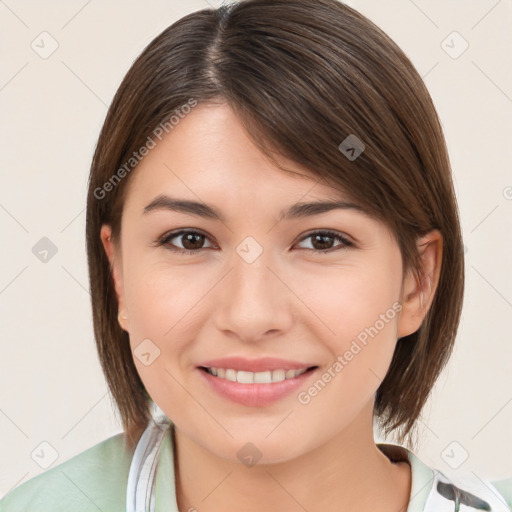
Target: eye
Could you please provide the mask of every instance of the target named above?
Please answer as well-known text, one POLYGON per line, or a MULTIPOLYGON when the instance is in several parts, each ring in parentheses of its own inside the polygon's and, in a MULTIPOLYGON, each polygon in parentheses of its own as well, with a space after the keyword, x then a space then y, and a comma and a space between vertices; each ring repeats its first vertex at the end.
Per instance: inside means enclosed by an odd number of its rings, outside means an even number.
POLYGON ((182 254, 189 254, 191 255, 196 254, 204 247, 200 247, 208 237, 201 232, 189 230, 183 230, 165 235, 157 242, 157 246, 165 246, 170 250, 182 254), (173 244, 171 244, 171 240, 175 239, 182 240, 183 247, 177 247, 173 244))
POLYGON ((328 231, 317 231, 309 234, 300 240, 302 241, 311 239, 312 241, 313 248, 306 248, 306 250, 323 253, 331 252, 353 246, 354 244, 349 240, 337 232, 326 230, 328 231), (336 239, 342 243, 337 246, 332 247, 332 242, 336 239))
MULTIPOLYGON (((164 246, 175 253, 192 255, 197 254, 203 249, 209 247, 203 247, 205 240, 209 240, 209 237, 199 231, 189 230, 182 230, 164 235, 161 239, 157 241, 157 246, 164 246), (182 248, 170 242, 174 239, 181 240, 182 248)), ((315 231, 302 238, 300 242, 311 239, 313 248, 303 248, 309 251, 324 253, 332 252, 353 246, 353 243, 339 233, 333 231, 326 230, 322 231, 315 231), (331 246, 335 240, 342 242, 335 246, 331 246)))

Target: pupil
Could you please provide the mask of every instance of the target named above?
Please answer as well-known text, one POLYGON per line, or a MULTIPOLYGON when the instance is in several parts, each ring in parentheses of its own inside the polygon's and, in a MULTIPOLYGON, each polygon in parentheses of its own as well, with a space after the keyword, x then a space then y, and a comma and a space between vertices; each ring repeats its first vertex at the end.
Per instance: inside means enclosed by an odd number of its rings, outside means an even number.
POLYGON ((315 240, 320 240, 320 245, 321 245, 320 249, 327 249, 330 244, 328 242, 331 238, 329 235, 316 235, 315 238, 315 240), (323 248, 322 245, 322 244, 324 244, 323 248), (327 246, 327 247, 325 246, 326 244, 327 246))
POLYGON ((204 236, 197 234, 190 233, 185 236, 183 244, 185 248, 190 249, 196 249, 201 247, 199 247, 194 246, 193 242, 194 242, 193 238, 199 238, 199 246, 201 245, 201 238, 204 236), (192 242, 192 247, 188 247, 189 242, 192 242))

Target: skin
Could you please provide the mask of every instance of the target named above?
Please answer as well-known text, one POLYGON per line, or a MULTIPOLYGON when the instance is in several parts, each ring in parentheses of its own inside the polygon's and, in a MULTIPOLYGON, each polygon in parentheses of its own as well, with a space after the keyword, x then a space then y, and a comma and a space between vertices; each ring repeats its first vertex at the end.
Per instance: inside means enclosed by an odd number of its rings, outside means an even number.
POLYGON ((372 425, 374 395, 388 370, 397 339, 418 330, 432 300, 439 277, 442 243, 440 232, 433 231, 418 241, 427 278, 422 283, 409 271, 402 280, 402 259, 396 240, 384 224, 360 211, 338 209, 310 217, 278 221, 278 212, 294 203, 348 198, 291 161, 286 164, 302 176, 294 177, 278 171, 253 144, 232 111, 224 104, 197 105, 143 160, 130 178, 122 219, 120 244, 113 243, 109 225, 102 226, 101 239, 111 263, 123 328, 128 332, 133 351, 147 337, 160 349, 160 355, 147 367, 134 357, 135 365, 150 395, 176 426, 176 490, 179 510, 224 511, 376 511, 405 511, 410 497, 411 475, 408 463, 391 463, 375 445, 372 425), (266 407, 240 406, 220 396, 203 383, 196 366, 209 358, 237 355, 248 358, 271 356, 319 365, 315 379, 308 379, 305 390, 346 351, 359 333, 373 324, 398 300, 403 308, 307 405, 299 403, 296 392, 266 407), (198 201, 217 207, 227 219, 223 222, 162 209, 143 215, 143 208, 160 193, 198 201), (155 243, 165 235, 180 229, 198 230, 207 237, 188 243, 182 235, 169 241, 177 248, 197 247, 195 255, 179 254, 155 243), (235 250, 246 236, 252 236, 264 250, 254 262, 248 264, 235 250), (247 468, 236 455, 247 442, 253 443, 263 455, 256 465, 247 468), (331 237, 324 247, 308 234, 324 229, 334 230, 355 243, 345 248, 340 240, 331 237))

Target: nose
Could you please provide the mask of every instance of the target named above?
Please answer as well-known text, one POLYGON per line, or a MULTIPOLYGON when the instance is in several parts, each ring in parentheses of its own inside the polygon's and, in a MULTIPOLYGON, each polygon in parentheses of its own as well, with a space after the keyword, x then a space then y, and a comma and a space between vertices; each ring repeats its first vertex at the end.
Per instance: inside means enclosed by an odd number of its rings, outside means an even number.
POLYGON ((290 329, 293 323, 293 309, 298 301, 293 301, 294 294, 290 289, 289 277, 272 256, 269 251, 264 251, 253 261, 236 253, 232 259, 231 269, 219 284, 214 309, 213 319, 216 328, 233 337, 238 337, 241 341, 250 342, 262 341, 271 336, 277 336, 284 333, 290 329))

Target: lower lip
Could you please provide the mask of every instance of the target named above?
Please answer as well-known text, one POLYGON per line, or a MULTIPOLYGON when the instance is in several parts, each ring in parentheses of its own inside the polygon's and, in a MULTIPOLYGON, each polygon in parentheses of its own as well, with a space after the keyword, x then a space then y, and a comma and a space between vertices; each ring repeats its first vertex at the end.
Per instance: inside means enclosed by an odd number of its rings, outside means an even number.
POLYGON ((253 407, 260 407, 268 405, 292 393, 300 388, 311 375, 315 373, 318 368, 307 371, 296 377, 279 382, 264 384, 245 384, 217 377, 197 367, 197 369, 202 377, 212 389, 222 396, 229 399, 234 402, 243 405, 253 407))

